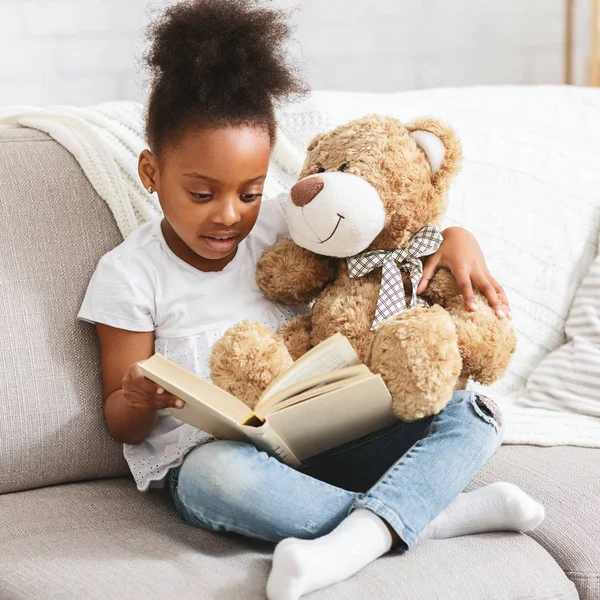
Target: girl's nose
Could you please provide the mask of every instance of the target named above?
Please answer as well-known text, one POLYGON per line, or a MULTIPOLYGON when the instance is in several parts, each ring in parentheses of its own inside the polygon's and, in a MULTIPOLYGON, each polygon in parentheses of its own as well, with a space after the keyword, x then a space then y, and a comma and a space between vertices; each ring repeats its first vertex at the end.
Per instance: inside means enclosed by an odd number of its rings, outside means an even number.
POLYGON ((238 207, 238 201, 235 197, 234 199, 223 199, 219 204, 217 213, 215 215, 215 221, 226 226, 230 226, 233 225, 241 220, 241 216, 238 207))

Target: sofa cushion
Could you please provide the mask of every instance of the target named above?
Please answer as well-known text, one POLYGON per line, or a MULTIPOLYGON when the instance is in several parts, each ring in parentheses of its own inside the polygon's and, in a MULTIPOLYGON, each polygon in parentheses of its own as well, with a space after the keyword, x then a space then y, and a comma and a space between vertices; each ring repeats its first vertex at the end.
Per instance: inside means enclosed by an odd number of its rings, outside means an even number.
POLYGON ((544 447, 517 445, 502 447, 466 487, 467 491, 495 481, 508 481, 518 485, 536 500, 545 506, 546 516, 542 524, 529 535, 549 552, 577 587, 581 600, 597 600, 600 596, 600 514, 597 507, 600 496, 600 479, 598 472, 600 461, 600 450, 568 446, 544 447))
MULTIPOLYGON (((154 490, 148 494, 140 494, 130 479, 118 479, 67 484, 0 496, 0 597, 12 600, 31 600, 41 598, 68 600, 105 600, 151 600, 161 598, 194 599, 263 599, 273 545, 230 534, 214 533, 192 527, 180 520, 166 490, 154 490)), ((495 533, 445 540, 425 540, 403 555, 389 554, 377 560, 351 579, 310 595, 311 599, 392 599, 439 598, 469 600, 506 600, 514 598, 533 600, 573 600, 577 598, 575 588, 546 550, 526 535, 517 533, 495 533)))
POLYGON ((99 355, 94 326, 77 321, 76 316, 90 277, 101 255, 122 241, 110 211, 91 186, 72 155, 46 135, 31 129, 8 128, 0 130, 0 307, 0 472, 0 493, 83 479, 122 475, 128 472, 120 445, 109 436, 103 419, 99 355))

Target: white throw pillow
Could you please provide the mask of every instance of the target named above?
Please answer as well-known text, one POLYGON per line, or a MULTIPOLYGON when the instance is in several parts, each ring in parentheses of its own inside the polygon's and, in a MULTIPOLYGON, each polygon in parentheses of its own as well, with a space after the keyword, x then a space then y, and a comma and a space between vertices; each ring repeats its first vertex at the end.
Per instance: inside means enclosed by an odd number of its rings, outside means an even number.
MULTIPOLYGON (((490 271, 503 286, 509 298, 518 339, 517 351, 504 378, 491 387, 495 397, 523 389, 530 374, 545 356, 563 344, 565 321, 576 290, 597 253, 600 201, 600 89, 569 86, 492 86, 466 88, 422 90, 398 93, 315 92, 304 102, 285 106, 278 114, 281 139, 274 152, 273 162, 278 174, 285 173, 290 185, 300 169, 307 144, 315 134, 368 113, 390 114, 404 121, 428 115, 445 119, 455 127, 463 142, 465 158, 462 169, 451 189, 446 226, 460 225, 474 233, 482 248, 490 271)), ((270 185, 275 192, 274 177, 270 185)))
POLYGON ((600 254, 594 261, 589 271, 577 292, 567 320, 565 329, 567 342, 547 356, 533 371, 527 383, 527 388, 521 399, 521 404, 528 406, 571 411, 600 418, 600 254))

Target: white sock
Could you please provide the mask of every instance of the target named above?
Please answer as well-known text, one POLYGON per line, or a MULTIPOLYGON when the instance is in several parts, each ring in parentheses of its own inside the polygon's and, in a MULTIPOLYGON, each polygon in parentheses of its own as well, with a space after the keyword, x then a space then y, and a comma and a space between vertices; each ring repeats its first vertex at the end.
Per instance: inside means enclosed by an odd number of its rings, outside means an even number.
POLYGON ((467 493, 461 493, 451 504, 426 526, 420 535, 421 538, 438 539, 455 537, 472 534, 495 531, 531 531, 541 523, 545 515, 545 510, 543 506, 535 501, 516 485, 506 482, 497 482, 467 493))
POLYGON ((296 600, 303 595, 348 578, 391 549, 392 535, 384 521, 378 515, 367 509, 359 508, 354 510, 330 534, 311 540, 288 538, 280 542, 275 548, 272 568, 267 584, 266 592, 269 600, 296 600))

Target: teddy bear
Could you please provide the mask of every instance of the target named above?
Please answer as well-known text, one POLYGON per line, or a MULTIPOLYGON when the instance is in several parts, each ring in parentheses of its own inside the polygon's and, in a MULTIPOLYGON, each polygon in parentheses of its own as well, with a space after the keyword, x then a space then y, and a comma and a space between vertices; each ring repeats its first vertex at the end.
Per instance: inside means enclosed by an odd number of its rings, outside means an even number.
POLYGON ((212 381, 253 407, 268 384, 308 350, 337 332, 346 336, 361 359, 373 373, 381 375, 391 395, 394 414, 401 420, 412 421, 436 414, 448 404, 454 389, 464 389, 469 378, 487 386, 503 375, 516 348, 516 338, 509 319, 498 319, 482 294, 475 292, 479 310, 468 311, 454 277, 445 268, 439 268, 421 297, 414 293, 422 275, 421 259, 437 250, 442 239, 438 228, 447 208, 449 187, 460 167, 463 146, 453 128, 437 119, 422 118, 406 124, 393 117, 370 114, 317 135, 308 145, 305 161, 297 183, 292 187, 285 211, 290 234, 265 250, 257 263, 256 282, 270 301, 286 304, 312 303, 311 313, 294 317, 275 333, 259 323, 245 321, 229 329, 213 347, 209 362, 212 381))

